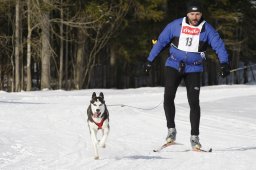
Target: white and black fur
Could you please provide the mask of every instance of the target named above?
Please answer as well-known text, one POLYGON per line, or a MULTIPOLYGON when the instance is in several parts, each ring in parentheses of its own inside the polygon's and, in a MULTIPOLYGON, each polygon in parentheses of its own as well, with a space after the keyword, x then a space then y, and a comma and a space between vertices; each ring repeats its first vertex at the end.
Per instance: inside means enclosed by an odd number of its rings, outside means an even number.
POLYGON ((95 92, 93 92, 89 107, 88 106, 87 112, 88 118, 87 120, 89 128, 91 138, 94 149, 94 159, 99 159, 98 148, 98 146, 105 148, 106 144, 105 145, 109 132, 110 128, 109 123, 109 113, 106 106, 103 93, 101 91, 98 97, 95 92), (100 129, 102 132, 102 136, 101 140, 98 141, 97 137, 97 133, 100 129))

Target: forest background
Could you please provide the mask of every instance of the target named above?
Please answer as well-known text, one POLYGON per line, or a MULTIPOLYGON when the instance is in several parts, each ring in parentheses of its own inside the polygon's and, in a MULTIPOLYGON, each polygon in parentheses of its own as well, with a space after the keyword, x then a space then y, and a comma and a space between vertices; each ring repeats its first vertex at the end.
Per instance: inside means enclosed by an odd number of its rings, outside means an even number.
MULTIPOLYGON (((164 63, 169 51, 165 49, 154 62, 152 70, 149 75, 145 74, 143 66, 153 45, 152 40, 157 38, 164 27, 174 19, 186 16, 186 5, 188 1, 184 0, 177 1, 173 0, 86 0, 0 0, 0 90, 12 92, 48 89, 62 89, 66 90, 94 88, 134 88, 146 86, 164 86, 164 63)), ((199 0, 203 7, 203 15, 207 22, 214 26, 224 41, 229 54, 232 69, 243 68, 233 72, 229 77, 223 79, 219 77, 219 63, 215 53, 209 47, 204 64, 205 69, 202 75, 202 85, 233 84, 240 84, 255 80, 255 69, 254 64, 256 60, 256 0, 199 0)))

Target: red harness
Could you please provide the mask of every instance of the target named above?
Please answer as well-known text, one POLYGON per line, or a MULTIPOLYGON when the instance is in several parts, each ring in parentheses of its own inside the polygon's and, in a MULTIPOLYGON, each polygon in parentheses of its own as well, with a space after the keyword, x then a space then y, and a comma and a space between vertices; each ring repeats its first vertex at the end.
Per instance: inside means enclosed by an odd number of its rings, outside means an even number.
MULTIPOLYGON (((98 123, 96 122, 92 119, 92 120, 98 127, 98 129, 102 129, 102 128, 104 121, 108 119, 109 118, 104 118, 101 120, 102 121, 98 123)), ((104 115, 105 114, 109 115, 108 114, 108 111, 104 110, 106 111, 102 114, 104 115)), ((103 117, 105 116, 101 116, 103 117)))
POLYGON ((98 129, 102 129, 103 124, 106 119, 102 119, 101 122, 98 123, 93 120, 93 121, 98 127, 98 129))

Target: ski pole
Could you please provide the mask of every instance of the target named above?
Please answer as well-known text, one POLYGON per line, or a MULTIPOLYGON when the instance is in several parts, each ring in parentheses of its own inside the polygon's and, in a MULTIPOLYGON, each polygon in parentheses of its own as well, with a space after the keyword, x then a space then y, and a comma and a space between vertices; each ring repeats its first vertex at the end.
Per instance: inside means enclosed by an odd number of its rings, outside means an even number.
POLYGON ((255 66, 256 66, 256 64, 251 65, 247 66, 246 66, 234 69, 230 70, 230 72, 233 72, 241 70, 255 66))

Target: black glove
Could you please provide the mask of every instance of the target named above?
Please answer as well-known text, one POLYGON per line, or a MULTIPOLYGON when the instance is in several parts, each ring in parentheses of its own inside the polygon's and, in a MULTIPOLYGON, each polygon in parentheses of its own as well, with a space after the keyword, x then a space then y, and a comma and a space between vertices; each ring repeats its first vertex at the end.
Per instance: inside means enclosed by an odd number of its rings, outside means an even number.
POLYGON ((148 72, 150 71, 152 66, 152 62, 148 61, 144 64, 144 69, 146 73, 150 73, 148 72))
POLYGON ((228 63, 221 63, 220 65, 221 73, 220 71, 220 76, 223 78, 227 77, 230 73, 230 67, 228 63))

